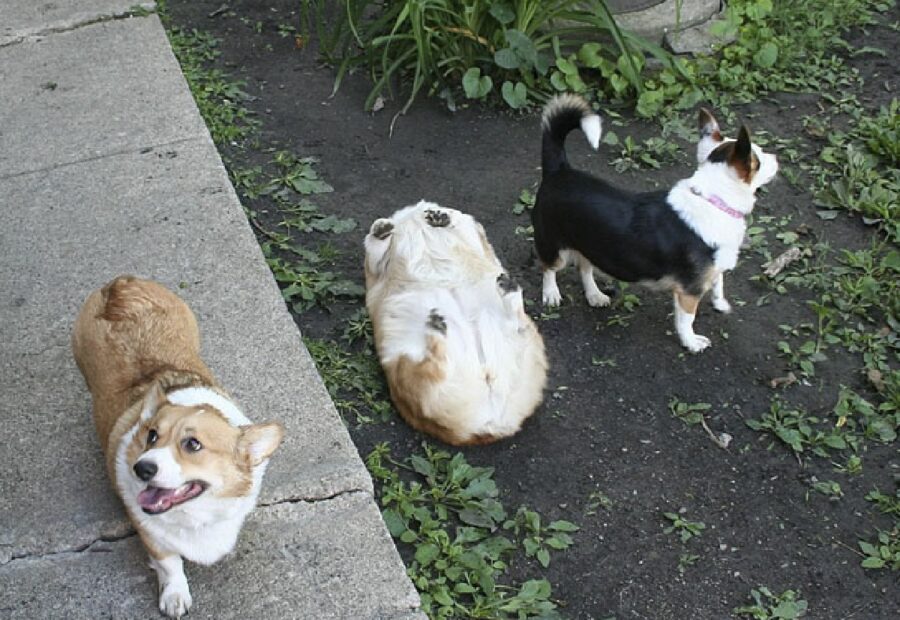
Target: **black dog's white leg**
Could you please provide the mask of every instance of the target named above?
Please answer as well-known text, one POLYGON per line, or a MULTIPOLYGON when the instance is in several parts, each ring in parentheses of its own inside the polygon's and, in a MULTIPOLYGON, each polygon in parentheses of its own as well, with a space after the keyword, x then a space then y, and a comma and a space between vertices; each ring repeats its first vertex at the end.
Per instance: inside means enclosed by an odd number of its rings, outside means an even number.
POLYGON ((683 346, 693 353, 701 352, 711 344, 709 338, 694 333, 693 324, 699 304, 700 298, 685 293, 677 292, 674 295, 674 314, 676 331, 683 346))
POLYGON ((583 256, 579 255, 577 260, 582 283, 586 298, 590 306, 595 307, 603 307, 608 306, 611 302, 610 298, 599 289, 594 278, 594 268, 590 261, 583 256))
POLYGON ((718 311, 726 314, 731 312, 732 308, 730 304, 726 299, 724 293, 724 273, 720 271, 713 283, 711 294, 711 299, 713 307, 718 311))

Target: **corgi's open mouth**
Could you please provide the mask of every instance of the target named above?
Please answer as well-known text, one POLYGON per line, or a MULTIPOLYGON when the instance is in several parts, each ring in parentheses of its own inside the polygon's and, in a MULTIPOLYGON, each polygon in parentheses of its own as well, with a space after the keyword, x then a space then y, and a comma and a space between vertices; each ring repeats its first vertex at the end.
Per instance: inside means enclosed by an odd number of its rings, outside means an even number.
POLYGON ((143 511, 148 514, 161 514, 174 507, 198 496, 206 490, 207 485, 200 481, 190 481, 174 489, 149 486, 138 494, 137 500, 143 511))

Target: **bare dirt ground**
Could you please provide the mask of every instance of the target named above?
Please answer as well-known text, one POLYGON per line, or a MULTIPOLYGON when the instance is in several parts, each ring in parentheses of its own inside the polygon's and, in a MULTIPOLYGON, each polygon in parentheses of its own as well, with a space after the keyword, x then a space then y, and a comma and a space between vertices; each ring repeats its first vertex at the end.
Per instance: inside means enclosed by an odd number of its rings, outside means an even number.
MULTIPOLYGON (((804 290, 771 296, 769 286, 749 279, 761 271, 762 256, 748 251, 725 285, 736 310, 725 317, 703 303, 695 328, 712 339, 712 348, 697 356, 685 354, 672 331, 669 297, 632 287, 641 304, 629 312, 620 302, 607 310, 587 307, 573 269, 560 278, 565 301, 557 313, 541 318, 540 279, 530 242, 515 229, 531 222, 512 211, 521 190, 539 181, 539 117, 467 108, 451 114, 435 100, 420 99, 387 136, 396 103, 373 115, 361 109, 369 84, 364 75, 353 75, 332 98, 333 71, 319 63, 313 50, 297 50, 291 37, 278 36, 278 24, 297 23, 297 2, 230 0, 227 11, 210 18, 222 1, 169 1, 174 25, 208 31, 222 40, 216 66, 246 81, 247 103, 261 121, 257 148, 223 152, 232 165, 248 166, 268 161, 274 148, 320 159, 318 170, 336 191, 316 198, 323 211, 359 221, 354 232, 326 237, 340 252, 333 269, 362 284, 362 239, 372 220, 424 198, 474 214, 483 224, 501 260, 523 287, 547 346, 551 369, 545 402, 517 437, 494 445, 463 450, 470 464, 493 467, 504 503, 529 505, 550 519, 567 519, 581 525, 573 548, 557 555, 543 575, 552 583, 564 617, 574 618, 712 619, 730 617, 734 607, 748 602, 749 589, 763 585, 775 592, 800 589, 814 619, 887 619, 900 617, 900 591, 895 573, 861 569, 855 541, 889 525, 862 497, 875 487, 891 493, 898 471, 896 446, 869 446, 860 475, 837 474, 828 458, 797 459, 788 448, 744 424, 767 411, 774 392, 769 380, 786 374, 785 360, 778 355, 779 325, 813 321, 804 290), (712 405, 705 418, 713 431, 734 436, 727 450, 716 446, 699 426, 687 426, 668 411, 671 399, 712 405), (684 544, 663 529, 668 524, 662 513, 683 510, 687 518, 707 524, 702 535, 684 544), (810 490, 811 479, 837 479, 848 493, 838 502, 810 490), (693 565, 677 568, 684 554, 699 556, 693 565), (612 501, 608 508, 596 507, 599 492, 612 501)), ((838 247, 865 246, 872 233, 856 218, 818 219, 808 194, 780 178, 757 202, 757 214, 791 217, 788 226, 838 247)), ((867 393, 857 357, 837 352, 805 385, 793 386, 792 400, 813 413, 829 415, 842 384, 867 393)), ((677 165, 617 175, 608 165, 613 149, 590 152, 581 136, 571 136, 568 149, 574 164, 638 190, 664 187, 689 173, 693 145, 687 143, 677 165)), ((754 128, 787 139, 801 131, 800 116, 816 110, 816 95, 784 95, 738 108, 754 128)), ((397 455, 415 451, 423 439, 395 417, 387 423, 347 424, 363 456, 378 442, 388 441, 397 455)), ((872 109, 896 96, 897 71, 892 51, 887 58, 863 56, 853 62, 868 79, 859 99, 872 109)), ((343 319, 361 306, 361 299, 295 316, 304 337, 337 338, 343 319)), ((897 35, 885 28, 872 30, 859 44, 894 49, 897 35)), ((659 132, 652 124, 635 120, 615 132, 642 138, 659 132)), ((277 221, 275 212, 259 216, 277 221)), ((733 136, 737 127, 722 127, 733 136)))

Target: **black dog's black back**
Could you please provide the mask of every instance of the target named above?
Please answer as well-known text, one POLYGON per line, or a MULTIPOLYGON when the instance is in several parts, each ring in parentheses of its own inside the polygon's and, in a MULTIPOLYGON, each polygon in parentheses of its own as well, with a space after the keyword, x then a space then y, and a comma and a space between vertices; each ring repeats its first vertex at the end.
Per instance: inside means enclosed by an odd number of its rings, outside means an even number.
POLYGON ((712 263, 714 251, 678 216, 667 202, 667 191, 633 193, 617 188, 598 178, 573 169, 564 158, 555 172, 545 173, 532 213, 537 253, 546 266, 555 264, 561 250, 572 249, 579 252, 600 270, 624 282, 657 281, 667 277, 674 278, 689 292, 695 292, 700 284, 698 280, 712 263))

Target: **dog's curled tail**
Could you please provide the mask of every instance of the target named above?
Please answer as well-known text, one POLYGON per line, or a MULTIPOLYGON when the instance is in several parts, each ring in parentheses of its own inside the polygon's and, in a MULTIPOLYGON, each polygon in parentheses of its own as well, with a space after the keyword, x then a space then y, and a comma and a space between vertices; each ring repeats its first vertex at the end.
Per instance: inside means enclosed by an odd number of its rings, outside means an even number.
POLYGON ((156 307, 160 304, 154 299, 154 293, 157 297, 161 294, 159 289, 163 289, 162 293, 169 293, 161 285, 129 275, 124 275, 116 278, 101 289, 101 295, 102 303, 99 317, 107 321, 116 322, 134 319, 156 307))
POLYGON ((600 117, 594 113, 588 103, 582 98, 573 94, 563 94, 553 97, 544 107, 542 117, 542 176, 551 174, 568 165, 565 149, 565 139, 569 132, 580 127, 591 145, 596 150, 599 146, 602 125, 600 117))

